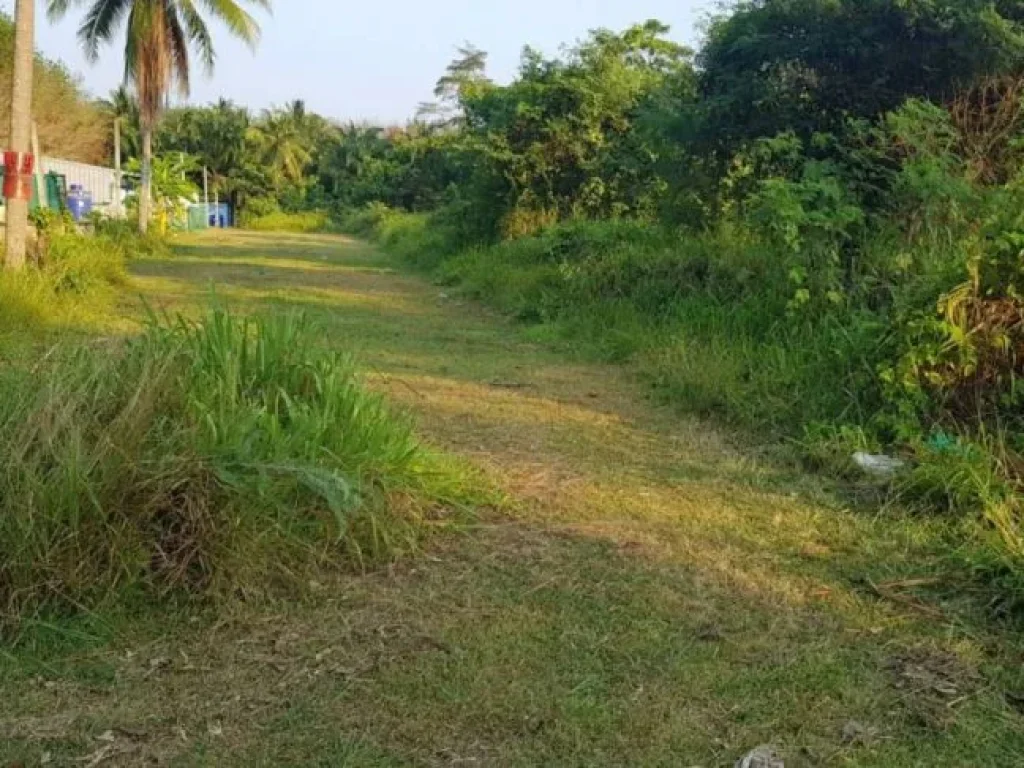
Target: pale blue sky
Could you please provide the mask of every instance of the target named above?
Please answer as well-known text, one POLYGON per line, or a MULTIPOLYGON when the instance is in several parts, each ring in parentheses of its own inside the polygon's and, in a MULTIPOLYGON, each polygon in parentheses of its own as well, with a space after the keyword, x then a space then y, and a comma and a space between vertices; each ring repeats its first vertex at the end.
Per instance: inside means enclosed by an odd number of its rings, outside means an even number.
MULTIPOLYGON (((303 97, 312 109, 338 119, 365 119, 402 122, 413 114, 418 103, 430 99, 433 85, 455 53, 455 47, 467 40, 490 53, 490 74, 502 82, 514 73, 522 46, 528 43, 553 55, 561 44, 577 40, 596 27, 620 28, 655 17, 673 26, 672 38, 692 45, 699 39, 698 24, 718 2, 711 0, 275 0, 276 14, 262 18, 263 38, 255 54, 216 29, 219 58, 214 78, 195 77, 191 102, 204 103, 223 96, 256 109, 303 97)), ((89 65, 82 56, 74 35, 83 12, 76 8, 66 21, 53 26, 40 11, 36 43, 49 57, 62 59, 82 77, 86 89, 103 96, 121 81, 120 49, 105 50, 101 63, 89 65)))

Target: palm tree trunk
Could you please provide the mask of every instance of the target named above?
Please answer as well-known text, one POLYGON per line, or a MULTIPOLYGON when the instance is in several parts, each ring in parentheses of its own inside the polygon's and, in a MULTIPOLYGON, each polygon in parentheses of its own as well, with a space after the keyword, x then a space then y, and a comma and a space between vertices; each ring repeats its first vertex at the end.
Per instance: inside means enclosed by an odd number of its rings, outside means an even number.
POLYGON ((143 121, 141 128, 142 140, 141 180, 139 202, 139 229, 141 234, 146 234, 150 224, 152 213, 152 133, 153 133, 151 121, 143 121))
MULTIPOLYGON (((30 150, 32 92, 34 57, 34 22, 35 0, 16 0, 15 42, 11 114, 10 151, 27 154, 30 150)), ((6 251, 5 266, 10 269, 24 268, 27 244, 29 200, 17 199, 17 195, 7 200, 6 221, 6 251)))

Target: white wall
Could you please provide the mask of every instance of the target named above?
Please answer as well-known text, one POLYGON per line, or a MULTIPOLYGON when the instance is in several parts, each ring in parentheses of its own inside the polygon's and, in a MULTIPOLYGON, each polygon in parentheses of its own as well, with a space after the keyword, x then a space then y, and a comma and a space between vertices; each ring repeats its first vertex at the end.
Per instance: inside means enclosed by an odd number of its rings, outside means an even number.
POLYGON ((108 207, 121 200, 122 196, 117 184, 117 175, 113 169, 85 164, 79 162, 47 157, 41 159, 41 169, 44 175, 52 172, 66 176, 68 189, 73 184, 79 185, 92 194, 93 202, 95 207, 108 207))

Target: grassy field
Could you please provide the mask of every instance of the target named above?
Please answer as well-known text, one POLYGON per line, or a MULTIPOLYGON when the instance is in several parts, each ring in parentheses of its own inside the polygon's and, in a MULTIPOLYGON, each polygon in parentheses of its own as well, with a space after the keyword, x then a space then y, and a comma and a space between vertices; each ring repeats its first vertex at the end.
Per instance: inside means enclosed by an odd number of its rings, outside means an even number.
POLYGON ((425 551, 370 573, 313 580, 300 600, 127 616, 92 615, 69 622, 31 622, 0 651, 0 765, 647 766, 729 766, 758 744, 775 744, 789 766, 1015 766, 1024 763, 1024 643, 1018 626, 999 616, 943 558, 954 532, 940 520, 907 518, 876 503, 853 505, 821 482, 774 466, 734 436, 651 403, 625 370, 580 362, 570 350, 540 345, 507 321, 400 271, 374 248, 341 237, 231 233, 182 240, 171 258, 137 262, 121 309, 129 318, 139 313, 139 293, 153 307, 199 315, 211 299, 252 314, 305 310, 326 330, 323 343, 354 350, 376 385, 415 414, 425 440, 477 466, 508 498, 456 533, 435 537, 425 551))

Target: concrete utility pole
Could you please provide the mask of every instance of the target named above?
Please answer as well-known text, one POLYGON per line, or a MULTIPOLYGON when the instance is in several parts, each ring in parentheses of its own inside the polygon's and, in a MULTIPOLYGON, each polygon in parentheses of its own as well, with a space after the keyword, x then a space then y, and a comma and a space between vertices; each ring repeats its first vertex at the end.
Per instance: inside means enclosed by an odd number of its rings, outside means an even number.
POLYGON ((115 211, 118 216, 123 215, 122 194, 123 181, 122 176, 121 137, 121 118, 114 119, 114 159, 115 181, 116 188, 114 191, 115 211))
POLYGON ((48 197, 42 165, 42 157, 38 135, 38 128, 37 124, 33 119, 31 130, 31 150, 35 158, 35 173, 34 177, 37 193, 39 207, 46 210, 49 206, 48 197))
POLYGON ((15 36, 11 109, 10 151, 13 163, 5 163, 5 193, 7 197, 6 226, 6 255, 5 266, 10 269, 22 269, 25 263, 27 242, 29 200, 25 193, 32 186, 21 183, 21 174, 27 168, 24 159, 30 154, 32 93, 34 58, 34 26, 35 0, 17 0, 15 12, 15 36))

